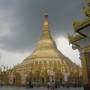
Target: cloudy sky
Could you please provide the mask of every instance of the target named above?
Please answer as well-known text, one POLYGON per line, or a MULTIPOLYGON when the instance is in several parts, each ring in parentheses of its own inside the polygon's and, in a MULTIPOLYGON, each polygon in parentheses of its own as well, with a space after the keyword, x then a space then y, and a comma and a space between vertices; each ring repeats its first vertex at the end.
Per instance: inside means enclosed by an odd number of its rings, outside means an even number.
POLYGON ((80 20, 85 17, 82 9, 85 5, 85 0, 0 0, 0 66, 3 65, 9 66, 10 67, 17 64, 17 63, 21 63, 24 58, 31 54, 37 43, 37 42, 40 38, 40 36, 42 32, 43 13, 44 10, 47 10, 49 15, 49 20, 51 31, 51 32, 59 50, 65 55, 70 58, 73 62, 75 62, 80 65, 79 54, 78 50, 73 50, 69 44, 67 37, 68 34, 72 34, 73 32, 73 28, 72 24, 74 20, 80 20))

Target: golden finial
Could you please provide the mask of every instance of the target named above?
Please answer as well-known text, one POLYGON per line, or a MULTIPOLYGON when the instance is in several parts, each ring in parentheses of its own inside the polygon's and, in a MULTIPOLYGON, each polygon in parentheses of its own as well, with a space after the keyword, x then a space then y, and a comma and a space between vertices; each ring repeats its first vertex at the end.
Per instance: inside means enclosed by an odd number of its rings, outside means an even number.
POLYGON ((44 17, 47 18, 48 18, 48 12, 46 11, 44 11, 44 17))
POLYGON ((45 22, 44 20, 44 25, 48 25, 48 14, 47 10, 44 10, 44 16, 45 22))
POLYGON ((48 21, 48 13, 45 9, 43 14, 44 16, 43 29, 44 31, 48 31, 49 26, 48 21))

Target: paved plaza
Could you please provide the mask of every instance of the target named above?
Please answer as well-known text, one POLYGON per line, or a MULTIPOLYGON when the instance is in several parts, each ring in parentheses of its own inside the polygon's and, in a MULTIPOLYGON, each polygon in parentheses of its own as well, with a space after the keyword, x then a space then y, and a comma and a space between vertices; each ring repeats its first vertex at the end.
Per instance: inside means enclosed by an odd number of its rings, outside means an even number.
MULTIPOLYGON (((35 88, 37 87, 31 88, 19 87, 0 87, 0 90, 48 90, 47 88, 43 87, 35 88)), ((64 88, 60 87, 62 88, 54 89, 55 90, 85 90, 82 88, 64 88)), ((50 90, 52 89, 48 89, 50 90)))

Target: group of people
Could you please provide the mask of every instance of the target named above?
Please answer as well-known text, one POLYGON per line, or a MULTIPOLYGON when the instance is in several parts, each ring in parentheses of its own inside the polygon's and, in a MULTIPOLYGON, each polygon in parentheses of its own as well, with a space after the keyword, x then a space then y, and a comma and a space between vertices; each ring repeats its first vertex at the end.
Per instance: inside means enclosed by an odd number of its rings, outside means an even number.
POLYGON ((66 87, 64 88, 74 87, 74 88, 78 87, 82 87, 84 85, 82 83, 78 83, 74 82, 70 83, 69 81, 64 81, 60 82, 52 81, 53 82, 48 82, 47 85, 48 90, 54 90, 55 88, 66 87))

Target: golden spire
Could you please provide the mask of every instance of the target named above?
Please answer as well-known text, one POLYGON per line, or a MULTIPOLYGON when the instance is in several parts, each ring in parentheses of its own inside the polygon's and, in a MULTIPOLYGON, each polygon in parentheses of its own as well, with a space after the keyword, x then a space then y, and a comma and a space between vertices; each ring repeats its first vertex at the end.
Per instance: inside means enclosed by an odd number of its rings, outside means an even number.
POLYGON ((44 16, 43 29, 44 31, 48 31, 49 29, 48 17, 48 13, 46 12, 45 11, 44 16))

